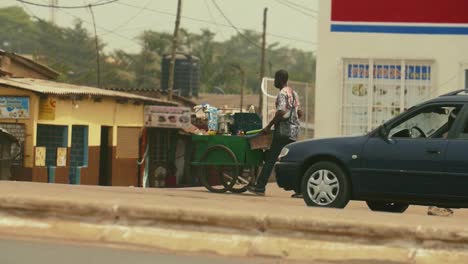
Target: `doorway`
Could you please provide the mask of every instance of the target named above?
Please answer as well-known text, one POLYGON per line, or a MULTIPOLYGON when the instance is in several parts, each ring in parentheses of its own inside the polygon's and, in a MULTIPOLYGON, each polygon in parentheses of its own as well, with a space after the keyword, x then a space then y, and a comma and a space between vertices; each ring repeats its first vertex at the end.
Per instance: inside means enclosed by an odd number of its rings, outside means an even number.
POLYGON ((106 126, 101 126, 101 132, 100 151, 99 174, 99 185, 104 186, 112 186, 111 174, 112 176, 112 127, 106 126))
POLYGON ((72 138, 70 156, 69 181, 70 184, 80 184, 81 180, 81 174, 80 176, 81 167, 88 165, 88 126, 82 126, 72 125, 72 138))

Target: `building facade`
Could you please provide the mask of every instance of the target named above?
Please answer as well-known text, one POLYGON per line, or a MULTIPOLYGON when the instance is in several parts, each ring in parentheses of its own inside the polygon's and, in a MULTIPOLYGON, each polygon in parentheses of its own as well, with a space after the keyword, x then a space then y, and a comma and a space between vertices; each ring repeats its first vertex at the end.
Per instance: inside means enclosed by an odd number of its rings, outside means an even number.
POLYGON ((19 159, 14 161, 13 180, 58 183, 123 186, 139 186, 138 172, 139 142, 144 122, 144 105, 177 105, 169 102, 136 95, 88 87, 67 84, 44 80, 25 78, 0 78, 0 127, 7 130, 20 140, 23 154, 19 159))
POLYGON ((438 1, 434 0, 394 0, 390 1, 360 0, 324 0, 320 2, 319 23, 319 44, 317 55, 316 112, 315 126, 316 137, 324 137, 363 134, 377 127, 385 121, 418 103, 453 90, 468 88, 468 11, 468 2, 455 0, 438 1))

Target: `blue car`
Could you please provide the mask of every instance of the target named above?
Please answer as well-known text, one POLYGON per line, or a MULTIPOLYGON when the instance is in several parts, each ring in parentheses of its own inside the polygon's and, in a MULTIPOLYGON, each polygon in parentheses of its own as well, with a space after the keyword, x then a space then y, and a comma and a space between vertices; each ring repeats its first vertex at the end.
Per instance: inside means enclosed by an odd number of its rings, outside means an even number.
POLYGON ((307 206, 344 208, 350 200, 366 201, 370 209, 375 211, 404 212, 410 204, 457 208, 468 208, 468 90, 460 90, 439 97, 416 106, 388 121, 373 131, 363 136, 310 140, 290 144, 283 149, 275 168, 278 186, 286 190, 301 190, 307 206))

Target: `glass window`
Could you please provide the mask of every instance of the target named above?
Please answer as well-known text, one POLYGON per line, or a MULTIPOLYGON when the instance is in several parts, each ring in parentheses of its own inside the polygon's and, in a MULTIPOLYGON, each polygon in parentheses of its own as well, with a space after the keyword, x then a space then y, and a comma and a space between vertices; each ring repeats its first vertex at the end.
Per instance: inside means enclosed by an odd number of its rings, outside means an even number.
POLYGON ((457 116, 461 109, 461 105, 439 105, 435 106, 430 106, 423 109, 411 117, 393 127, 390 131, 390 137, 401 138, 447 138, 448 133, 455 121, 457 116))
POLYGON ((364 134, 374 129, 390 119, 405 111, 410 107, 431 98, 432 82, 432 63, 428 61, 398 60, 359 59, 345 59, 343 73, 344 80, 343 84, 342 135, 364 134))

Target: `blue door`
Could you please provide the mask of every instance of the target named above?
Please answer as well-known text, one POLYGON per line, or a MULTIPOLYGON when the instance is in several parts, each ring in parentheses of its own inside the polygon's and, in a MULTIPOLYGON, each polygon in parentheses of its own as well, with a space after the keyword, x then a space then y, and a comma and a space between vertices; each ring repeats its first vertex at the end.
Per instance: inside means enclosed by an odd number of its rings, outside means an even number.
POLYGON ((69 182, 71 184, 80 184, 81 180, 81 176, 80 173, 83 166, 87 165, 88 159, 88 126, 72 126, 72 141, 70 155, 69 182))
POLYGON ((363 164, 365 168, 361 174, 361 191, 367 193, 377 193, 381 195, 389 194, 410 195, 408 196, 421 195, 428 195, 433 191, 434 181, 442 175, 444 153, 448 142, 444 139, 437 139, 433 140, 405 138, 394 138, 391 142, 387 142, 380 138, 373 138, 368 141, 365 147, 362 157, 364 161, 363 164))

